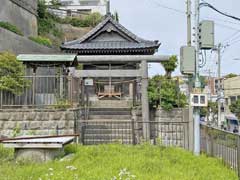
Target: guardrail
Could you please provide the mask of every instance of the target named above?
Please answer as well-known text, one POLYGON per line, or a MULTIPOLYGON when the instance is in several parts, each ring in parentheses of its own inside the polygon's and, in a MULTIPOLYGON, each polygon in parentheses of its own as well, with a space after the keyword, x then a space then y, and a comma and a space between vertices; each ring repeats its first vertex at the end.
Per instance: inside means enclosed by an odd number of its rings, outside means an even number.
POLYGON ((201 125, 201 132, 200 130, 201 136, 201 151, 212 157, 220 158, 223 162, 225 164, 237 172, 239 177, 240 177, 240 138, 239 134, 236 134, 219 129, 202 124, 201 125))

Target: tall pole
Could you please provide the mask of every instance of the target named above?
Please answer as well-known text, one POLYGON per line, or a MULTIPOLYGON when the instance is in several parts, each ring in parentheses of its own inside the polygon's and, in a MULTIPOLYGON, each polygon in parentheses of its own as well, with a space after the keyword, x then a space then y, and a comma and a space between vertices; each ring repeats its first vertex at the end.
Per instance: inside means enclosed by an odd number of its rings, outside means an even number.
POLYGON ((221 43, 219 43, 217 48, 218 56, 218 119, 217 126, 219 126, 221 122, 221 97, 222 99, 221 95, 222 91, 221 86, 221 43))
POLYGON ((191 40, 192 42, 191 35, 192 37, 191 28, 192 30, 191 23, 191 0, 187 0, 186 4, 187 2, 187 45, 190 46, 191 46, 191 40))
MULTIPOLYGON (((201 86, 201 84, 199 80, 199 43, 199 27, 200 9, 199 0, 195 0, 195 42, 196 54, 195 71, 195 91, 198 93, 201 86)), ((195 107, 194 110, 194 153, 195 155, 199 155, 200 153, 200 111, 199 107, 195 107)))

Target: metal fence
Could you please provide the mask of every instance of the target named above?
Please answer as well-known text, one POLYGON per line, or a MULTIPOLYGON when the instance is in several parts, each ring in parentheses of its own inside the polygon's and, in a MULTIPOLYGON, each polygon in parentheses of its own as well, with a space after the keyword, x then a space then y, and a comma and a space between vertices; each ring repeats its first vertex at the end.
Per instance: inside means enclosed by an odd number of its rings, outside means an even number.
POLYGON ((240 138, 239 134, 236 134, 218 129, 205 125, 201 125, 201 132, 200 130, 201 136, 201 151, 212 157, 215 157, 221 159, 224 163, 225 164, 237 172, 239 177, 240 177, 240 138))
POLYGON ((161 144, 165 146, 175 146, 184 148, 189 150, 189 139, 188 122, 139 122, 122 120, 123 121, 115 121, 111 120, 107 121, 99 121, 89 120, 87 121, 82 121, 79 126, 80 128, 80 141, 85 145, 91 145, 111 143, 118 142, 125 144, 134 144, 132 145, 140 144, 144 139, 144 134, 143 127, 144 123, 148 123, 147 124, 150 130, 150 139, 153 144, 161 144))
POLYGON ((16 107, 14 108, 25 107, 36 107, 38 108, 50 106, 70 106, 75 103, 78 103, 80 95, 80 81, 78 78, 74 78, 69 76, 23 76, 26 80, 28 85, 22 89, 21 95, 17 95, 10 92, 4 91, 0 91, 0 108, 11 108, 16 107))

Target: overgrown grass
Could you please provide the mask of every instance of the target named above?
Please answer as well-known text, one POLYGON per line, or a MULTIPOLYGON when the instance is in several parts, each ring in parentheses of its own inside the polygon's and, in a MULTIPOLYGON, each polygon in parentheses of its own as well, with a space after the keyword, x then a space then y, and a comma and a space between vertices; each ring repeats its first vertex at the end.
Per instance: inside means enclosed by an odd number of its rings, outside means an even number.
POLYGON ((12 163, 4 164, 0 164, 0 179, 7 180, 26 180, 30 179, 37 180, 48 180, 46 179, 57 180, 105 180, 120 179, 120 175, 125 180, 129 177, 129 180, 133 179, 140 180, 233 180, 237 180, 237 176, 234 172, 223 166, 219 160, 203 156, 195 157, 192 154, 181 149, 173 148, 165 148, 158 146, 153 146, 145 144, 147 145, 132 146, 114 145, 86 146, 79 146, 73 145, 67 147, 67 151, 75 154, 71 160, 67 161, 58 161, 58 160, 44 164, 26 164, 24 165, 12 163))
POLYGON ((13 25, 8 22, 6 22, 0 21, 0 27, 1 27, 15 33, 21 36, 23 36, 23 35, 22 31, 18 29, 15 25, 13 25))
POLYGON ((36 36, 38 37, 29 37, 29 39, 41 45, 47 46, 48 47, 52 47, 52 43, 50 39, 40 36, 36 36))

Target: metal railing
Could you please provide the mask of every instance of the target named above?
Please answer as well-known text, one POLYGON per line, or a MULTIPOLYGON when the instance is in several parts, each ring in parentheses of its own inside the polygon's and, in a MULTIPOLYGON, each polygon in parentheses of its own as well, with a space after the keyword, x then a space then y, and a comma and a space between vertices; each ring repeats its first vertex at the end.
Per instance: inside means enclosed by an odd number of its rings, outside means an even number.
POLYGON ((222 160, 224 164, 225 164, 237 172, 239 177, 240 177, 240 138, 239 134, 236 134, 219 129, 215 128, 205 125, 201 124, 201 152, 205 153, 210 156, 218 158, 222 160))
POLYGON ((189 133, 188 122, 137 122, 133 121, 119 120, 99 121, 89 120, 87 121, 82 121, 79 126, 80 130, 80 142, 85 145, 89 145, 102 144, 110 143, 119 142, 123 144, 132 144, 134 145, 139 144, 144 141, 144 137, 143 124, 147 123, 150 130, 150 139, 153 144, 160 144, 166 146, 172 146, 181 147, 189 150, 189 133))
POLYGON ((39 108, 43 107, 60 106, 70 106, 74 103, 78 103, 80 95, 79 89, 80 91, 80 81, 78 78, 74 78, 69 76, 23 76, 27 81, 28 86, 22 89, 22 93, 19 95, 14 94, 10 92, 4 91, 0 91, 0 108, 11 108, 30 107, 39 108))

